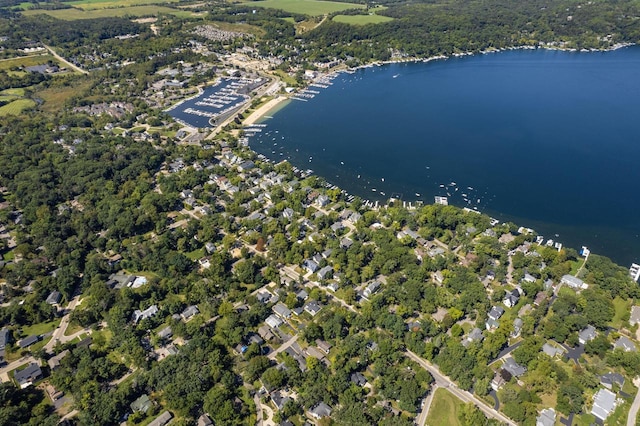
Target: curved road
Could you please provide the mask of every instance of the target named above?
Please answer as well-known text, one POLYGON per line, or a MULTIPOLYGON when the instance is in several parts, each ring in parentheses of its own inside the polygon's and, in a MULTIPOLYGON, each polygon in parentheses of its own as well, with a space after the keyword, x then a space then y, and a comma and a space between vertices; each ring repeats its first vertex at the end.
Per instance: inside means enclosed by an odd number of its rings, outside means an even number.
POLYGON ((627 422, 627 426, 635 426, 638 413, 640 409, 640 377, 633 380, 634 385, 638 386, 638 391, 633 402, 629 412, 627 422))

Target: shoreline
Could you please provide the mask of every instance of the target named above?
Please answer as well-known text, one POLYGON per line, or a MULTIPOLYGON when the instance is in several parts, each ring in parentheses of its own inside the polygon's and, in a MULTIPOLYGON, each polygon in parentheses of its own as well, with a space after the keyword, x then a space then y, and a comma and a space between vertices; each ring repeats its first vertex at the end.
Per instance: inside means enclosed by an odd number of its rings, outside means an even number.
POLYGON ((288 96, 280 95, 278 97, 270 100, 251 113, 248 117, 243 120, 242 124, 245 126, 249 126, 253 125, 257 123, 263 118, 271 111, 275 109, 279 106, 284 102, 289 100, 288 96))

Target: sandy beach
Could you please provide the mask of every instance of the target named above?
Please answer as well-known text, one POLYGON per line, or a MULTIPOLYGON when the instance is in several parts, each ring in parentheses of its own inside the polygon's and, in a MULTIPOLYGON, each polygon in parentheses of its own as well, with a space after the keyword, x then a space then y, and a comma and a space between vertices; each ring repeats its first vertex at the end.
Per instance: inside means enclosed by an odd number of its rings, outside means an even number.
POLYGON ((243 125, 251 125, 256 123, 256 122, 279 104, 284 101, 288 99, 286 96, 279 96, 271 100, 266 103, 252 113, 244 120, 243 125))

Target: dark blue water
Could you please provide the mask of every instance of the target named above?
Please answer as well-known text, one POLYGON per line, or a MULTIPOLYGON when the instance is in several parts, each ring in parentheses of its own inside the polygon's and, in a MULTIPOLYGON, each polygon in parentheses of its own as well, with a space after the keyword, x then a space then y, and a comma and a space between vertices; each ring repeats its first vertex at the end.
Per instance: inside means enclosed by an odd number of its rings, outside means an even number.
POLYGON ((231 90, 232 85, 237 86, 232 79, 221 79, 217 85, 206 87, 200 95, 185 101, 171 109, 168 112, 173 118, 181 121, 192 127, 201 128, 211 127, 209 121, 211 117, 220 114, 225 110, 245 101, 246 97, 238 94, 231 90), (226 98, 221 100, 220 97, 226 98))
POLYGON ((308 168, 351 193, 372 200, 386 199, 395 193, 407 201, 420 200, 431 203, 434 195, 449 195, 451 205, 474 207, 500 220, 510 220, 577 249, 584 244, 595 253, 606 255, 625 265, 640 258, 640 47, 602 53, 579 53, 548 51, 515 51, 427 63, 395 64, 339 75, 331 86, 307 102, 293 101, 265 122, 269 127, 251 140, 251 147, 275 160, 287 159, 297 167, 308 168))

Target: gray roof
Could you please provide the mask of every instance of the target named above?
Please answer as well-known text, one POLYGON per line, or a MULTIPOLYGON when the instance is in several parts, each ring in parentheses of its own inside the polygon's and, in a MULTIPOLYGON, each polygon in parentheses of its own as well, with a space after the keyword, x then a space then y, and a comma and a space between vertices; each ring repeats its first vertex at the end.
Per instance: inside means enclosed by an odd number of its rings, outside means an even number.
POLYGON ((640 306, 633 306, 631 310, 631 312, 629 321, 631 325, 635 324, 640 323, 640 306))
POLYGON ((22 387, 28 383, 36 380, 43 375, 39 365, 35 363, 32 363, 24 369, 14 373, 14 377, 18 383, 22 387))
POLYGON ((504 313, 504 309, 498 306, 494 306, 488 314, 489 318, 496 320, 500 318, 504 313))
POLYGON ((570 286, 570 287, 577 288, 582 288, 586 285, 585 284, 582 280, 576 277, 567 274, 562 277, 561 282, 570 286))
POLYGON ((18 342, 20 348, 25 348, 39 341, 39 336, 37 335, 31 335, 19 341, 19 344, 18 342))
POLYGON ((310 301, 304 306, 304 310, 313 315, 317 314, 320 310, 321 309, 321 305, 316 301, 310 301))
POLYGON ((556 414, 554 408, 548 408, 541 411, 539 416, 536 419, 536 426, 554 426, 555 424, 556 414))
POLYGON ((196 305, 192 305, 188 307, 181 313, 181 315, 184 319, 188 319, 200 312, 199 311, 196 305))
POLYGON ((321 402, 315 406, 310 412, 313 416, 319 419, 319 418, 331 416, 332 408, 323 402, 321 402))
POLYGON ((169 422, 172 418, 171 412, 167 411, 162 412, 158 417, 148 424, 148 426, 163 426, 169 423, 169 422))
POLYGON ((526 368, 522 366, 515 362, 515 361, 512 357, 508 357, 505 361, 503 368, 513 375, 511 376, 517 377, 521 376, 526 372, 526 368))
POLYGON ((10 330, 6 328, 4 328, 0 330, 0 349, 4 349, 10 342, 11 334, 10 335, 10 330))
POLYGON ((291 310, 281 303, 279 303, 272 307, 273 311, 278 315, 284 318, 289 318, 291 315, 291 310))
POLYGON ((130 408, 135 412, 141 412, 146 413, 152 405, 152 403, 148 396, 149 395, 144 394, 138 398, 133 402, 130 404, 130 408))
POLYGON ((562 355, 565 351, 564 349, 555 347, 549 344, 550 343, 545 343, 542 348, 543 352, 552 358, 558 355, 562 355))
POLYGON ((620 386, 624 386, 625 379, 623 375, 616 373, 610 372, 606 374, 601 376, 600 375, 600 380, 601 384, 602 384, 609 387, 616 383, 620 386))
POLYGON ((597 336, 597 332, 594 326, 588 325, 586 328, 579 333, 579 337, 580 341, 588 342, 589 341, 593 340, 597 336))
POLYGON ((356 372, 351 374, 350 379, 351 382, 359 386, 363 386, 368 382, 363 374, 359 372, 356 372))
POLYGON ((61 352, 57 355, 49 359, 47 362, 51 370, 55 370, 60 365, 60 361, 70 353, 68 349, 61 352))
POLYGON ((593 406, 591 413, 598 418, 602 420, 605 420, 613 410, 615 407, 616 399, 616 395, 612 392, 606 389, 600 389, 594 397, 594 401, 593 406))
POLYGON ((60 302, 61 298, 61 294, 59 291, 55 290, 49 294, 49 295, 46 300, 46 303, 51 304, 56 304, 60 302))
POLYGON ((169 325, 158 332, 157 334, 160 338, 165 339, 170 338, 172 335, 172 329, 169 325))
POLYGON ((618 340, 615 342, 614 347, 616 349, 621 349, 627 352, 633 351, 637 351, 636 345, 628 338, 625 336, 620 336, 618 340))
POLYGON ((151 305, 151 306, 143 311, 137 310, 134 311, 133 318, 134 323, 136 323, 141 320, 149 318, 155 315, 158 311, 158 307, 155 305, 151 305))

